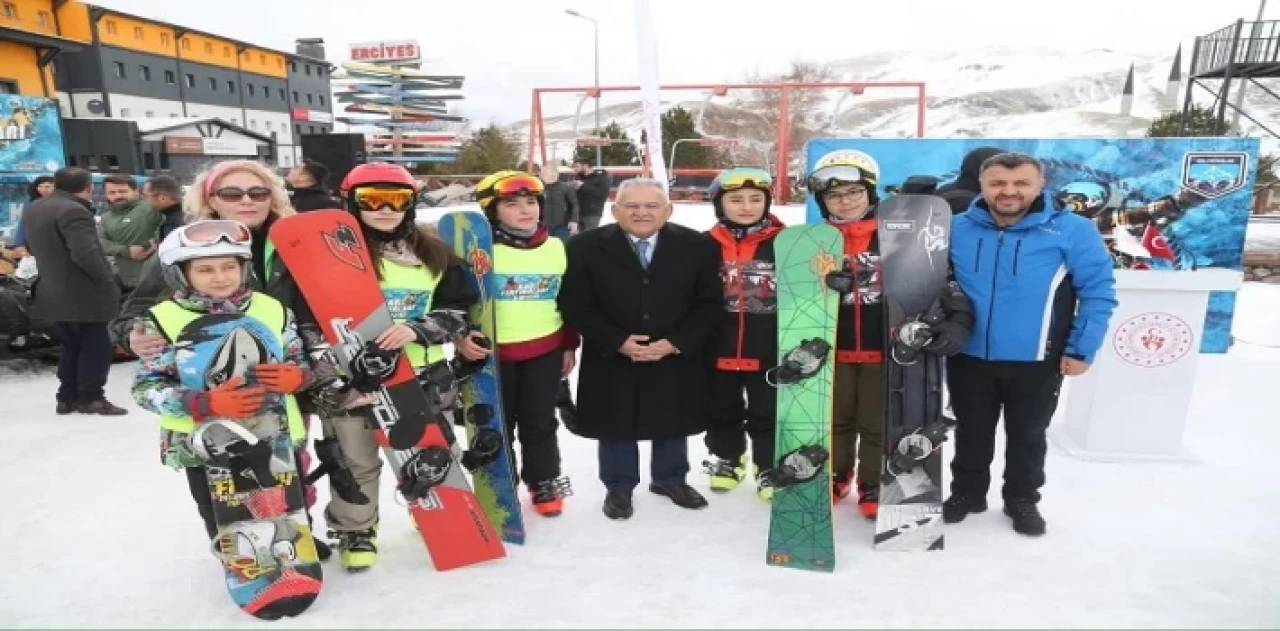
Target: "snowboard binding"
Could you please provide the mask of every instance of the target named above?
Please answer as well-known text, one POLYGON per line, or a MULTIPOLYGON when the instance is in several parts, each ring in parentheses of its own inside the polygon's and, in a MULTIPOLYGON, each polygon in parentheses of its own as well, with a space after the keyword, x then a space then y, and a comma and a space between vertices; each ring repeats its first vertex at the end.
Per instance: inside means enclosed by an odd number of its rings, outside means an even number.
POLYGON ((315 453, 321 464, 305 478, 305 484, 313 485, 322 477, 328 475, 335 494, 345 502, 357 505, 367 505, 370 500, 361 490, 347 464, 345 456, 341 449, 339 441, 335 438, 317 440, 314 444, 315 453))
POLYGON ((903 324, 896 329, 893 342, 890 349, 890 355, 897 364, 907 366, 914 364, 918 361, 926 346, 933 341, 934 336, 933 325, 940 323, 945 319, 945 313, 937 301, 928 310, 903 324))
POLYGON ((909 473, 922 461, 941 447, 947 437, 947 433, 955 426, 943 420, 939 420, 915 431, 905 435, 899 440, 897 448, 886 464, 888 472, 896 477, 909 473))
POLYGON ((402 467, 402 477, 397 488, 405 498, 411 500, 423 499, 432 488, 443 482, 452 465, 452 455, 449 449, 441 447, 429 447, 419 451, 409 458, 402 467))
POLYGON ((762 483, 778 490, 814 479, 821 472, 829 457, 828 451, 823 447, 815 445, 801 447, 786 454, 780 458, 778 467, 762 474, 762 483))
POLYGON ((770 386, 776 387, 793 385, 819 372, 823 367, 831 350, 831 345, 822 338, 812 338, 804 341, 798 346, 787 352, 780 365, 765 372, 766 381, 770 386))
POLYGON ((349 365, 349 386, 356 391, 366 394, 378 391, 386 380, 395 372, 400 355, 400 350, 383 350, 374 342, 368 341, 352 356, 349 365))
POLYGON ((215 419, 200 424, 192 433, 190 439, 192 448, 200 458, 211 465, 227 469, 230 473, 237 493, 274 487, 279 484, 271 470, 273 452, 271 443, 260 439, 244 427, 231 421, 215 419))
POLYGON ((470 448, 464 452, 460 460, 463 467, 472 472, 496 460, 503 446, 502 434, 492 428, 480 427, 476 431, 471 441, 470 448))

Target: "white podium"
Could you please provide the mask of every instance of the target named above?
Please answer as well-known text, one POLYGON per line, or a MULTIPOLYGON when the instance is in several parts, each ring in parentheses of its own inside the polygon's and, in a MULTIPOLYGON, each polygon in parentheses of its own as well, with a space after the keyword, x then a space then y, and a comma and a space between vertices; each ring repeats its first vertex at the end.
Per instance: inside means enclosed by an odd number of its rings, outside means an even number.
POLYGON ((1086 460, 1113 462, 1142 460, 1195 462, 1196 458, 1183 447, 1183 437, 1194 385, 1209 293, 1213 291, 1234 291, 1241 287, 1243 272, 1223 269, 1208 269, 1196 271, 1116 270, 1117 305, 1104 342, 1087 374, 1066 379, 1064 414, 1049 432, 1050 438, 1068 454, 1086 460))

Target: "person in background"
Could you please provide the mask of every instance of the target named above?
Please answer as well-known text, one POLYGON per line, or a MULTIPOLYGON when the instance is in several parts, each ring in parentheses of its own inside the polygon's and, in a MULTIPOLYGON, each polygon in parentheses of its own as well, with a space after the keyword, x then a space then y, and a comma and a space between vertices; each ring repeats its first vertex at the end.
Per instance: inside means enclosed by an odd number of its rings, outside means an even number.
POLYGON ((75 412, 104 415, 122 415, 128 412, 106 400, 104 392, 112 359, 112 349, 106 323, 117 313, 120 297, 119 288, 98 239, 90 198, 93 184, 91 174, 82 168, 68 167, 55 172, 53 192, 32 204, 22 218, 29 251, 39 260, 40 276, 36 285, 32 317, 55 323, 61 345, 58 373, 60 385, 56 397, 56 413, 61 415, 75 412))
POLYGON ((159 175, 151 178, 144 188, 144 197, 153 210, 163 218, 158 230, 157 243, 162 243, 168 234, 185 223, 182 207, 183 195, 182 187, 176 179, 167 175, 159 175))
POLYGON ((652 441, 649 490, 688 510, 707 507, 707 500, 685 481, 689 469, 687 437, 705 432, 711 412, 710 383, 715 332, 723 317, 723 289, 719 272, 720 258, 717 246, 708 236, 668 222, 673 210, 663 182, 639 177, 623 181, 612 209, 616 224, 588 231, 570 240, 567 249, 567 267, 558 302, 565 321, 582 335, 582 362, 577 389, 578 423, 568 429, 577 435, 598 441, 598 474, 607 491, 602 511, 610 519, 629 519, 633 513, 632 493, 640 481, 638 440, 652 441))
MULTIPOLYGON (((567 241, 570 236, 578 233, 580 223, 578 193, 572 185, 559 181, 559 168, 554 164, 549 164, 541 168, 541 177, 545 187, 542 222, 548 229, 551 236, 567 241)), ((569 427, 576 422, 576 407, 573 400, 570 384, 567 375, 559 384, 556 405, 561 422, 569 427)))
POLYGON ((603 169, 592 169, 586 161, 580 160, 575 160, 572 167, 576 175, 573 185, 576 189, 579 206, 579 218, 581 230, 589 230, 598 226, 602 217, 604 206, 608 198, 611 186, 609 173, 603 169))
POLYGON ((984 161, 1005 151, 994 147, 979 147, 967 153, 962 161, 957 178, 953 181, 938 187, 934 194, 946 200, 954 215, 967 211, 973 200, 981 194, 981 186, 979 180, 979 171, 984 161))
POLYGON ((288 172, 286 180, 292 206, 296 212, 330 209, 344 209, 343 203, 331 195, 325 184, 330 176, 330 169, 323 164, 311 159, 305 159, 288 172))
MULTIPOLYGON (((39 176, 28 186, 28 194, 29 200, 26 206, 28 208, 36 201, 50 194, 54 189, 54 178, 50 176, 39 176)), ((29 255, 29 251, 26 247, 26 240, 25 231, 20 220, 15 229, 11 251, 17 260, 29 255)))
POLYGON ((957 421, 950 496, 943 504, 944 522, 955 523, 986 510, 997 425, 1003 415, 1005 430, 1004 509, 1016 532, 1030 536, 1044 535, 1047 524, 1037 508, 1045 481, 1046 431, 1055 413, 1063 377, 1085 374, 1107 336, 1108 324, 1117 305, 1112 257, 1093 222, 1064 208, 1044 190, 1044 166, 1032 156, 1007 152, 989 158, 980 167, 981 196, 952 221, 950 256, 956 281, 972 301, 975 319, 973 332, 958 354, 949 359, 946 378, 957 421))
POLYGON ((97 227, 103 250, 112 259, 122 291, 127 294, 137 286, 144 261, 154 253, 157 246, 156 235, 164 217, 155 212, 139 195, 137 182, 129 175, 114 174, 104 177, 104 188, 107 201, 107 209, 101 217, 97 227))

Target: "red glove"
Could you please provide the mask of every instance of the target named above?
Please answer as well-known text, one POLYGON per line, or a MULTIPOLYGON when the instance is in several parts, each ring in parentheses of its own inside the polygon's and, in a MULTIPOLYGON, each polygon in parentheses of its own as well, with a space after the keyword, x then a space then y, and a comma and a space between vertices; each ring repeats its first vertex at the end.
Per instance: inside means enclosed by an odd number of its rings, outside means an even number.
POLYGON ((243 386, 243 380, 239 377, 234 377, 212 390, 198 392, 188 395, 184 403, 186 408, 197 422, 213 417, 243 420, 251 418, 259 414, 266 406, 265 388, 258 386, 243 386))
POLYGON ((276 364, 260 364, 252 366, 246 371, 246 377, 250 383, 261 385, 269 392, 281 394, 291 394, 299 391, 310 382, 310 371, 297 365, 286 363, 278 363, 276 364))

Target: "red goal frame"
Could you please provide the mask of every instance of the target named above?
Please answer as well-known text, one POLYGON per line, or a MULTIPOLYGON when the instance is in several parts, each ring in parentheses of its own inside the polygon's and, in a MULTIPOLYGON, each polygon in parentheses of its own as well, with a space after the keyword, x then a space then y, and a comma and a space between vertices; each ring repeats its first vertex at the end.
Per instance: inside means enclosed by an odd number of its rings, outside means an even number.
MULTIPOLYGON (((731 90, 780 90, 780 119, 777 140, 778 153, 776 163, 774 199, 781 203, 786 203, 790 189, 787 168, 787 147, 790 135, 789 122, 789 105, 791 92, 797 90, 834 89, 845 89, 858 96, 870 88, 901 89, 914 89, 916 93, 917 123, 916 135, 923 139, 925 132, 926 86, 924 82, 839 82, 692 84, 664 85, 659 88, 663 91, 711 91, 714 96, 724 96, 731 90)), ((541 95, 575 93, 590 98, 598 98, 605 92, 641 91, 641 86, 627 86, 575 87, 545 87, 533 89, 529 125, 528 159, 530 164, 547 164, 547 149, 541 95)))

